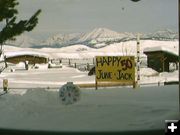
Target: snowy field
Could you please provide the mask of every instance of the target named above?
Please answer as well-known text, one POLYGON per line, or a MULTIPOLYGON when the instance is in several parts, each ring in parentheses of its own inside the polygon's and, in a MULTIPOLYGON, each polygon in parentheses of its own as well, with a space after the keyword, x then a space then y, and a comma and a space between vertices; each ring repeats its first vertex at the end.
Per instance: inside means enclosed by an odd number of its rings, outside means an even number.
POLYGON ((58 91, 37 90, 30 89, 23 96, 14 94, 8 94, 0 97, 0 109, 1 107, 0 115, 2 116, 0 122, 0 127, 3 128, 24 129, 31 130, 70 131, 126 131, 137 130, 164 129, 164 123, 166 119, 177 119, 178 105, 178 86, 174 85, 169 86, 153 87, 146 87, 137 89, 127 88, 106 88, 97 90, 91 89, 81 89, 81 100, 73 105, 62 105, 58 95, 58 91))
MULTIPOLYGON (((9 88, 25 88, 25 89, 13 89, 9 92, 19 94, 24 94, 26 91, 26 88, 37 88, 37 87, 41 88, 54 87, 60 88, 63 84, 66 84, 66 82, 72 82, 75 84, 84 84, 95 83, 95 75, 92 76, 88 76, 88 72, 86 71, 79 71, 79 70, 72 67, 68 67, 64 66, 61 68, 48 69, 46 64, 41 66, 39 69, 31 69, 27 71, 22 68, 18 68, 15 72, 10 72, 9 68, 4 71, 0 76, 0 87, 2 87, 2 82, 4 78, 8 79, 9 84, 9 88)), ((145 86, 144 85, 148 86, 152 86, 152 85, 156 86, 160 85, 164 85, 164 82, 174 81, 178 81, 178 72, 177 70, 173 72, 167 73, 169 72, 158 73, 150 68, 141 68, 140 77, 141 78, 140 83, 141 87, 145 86)))

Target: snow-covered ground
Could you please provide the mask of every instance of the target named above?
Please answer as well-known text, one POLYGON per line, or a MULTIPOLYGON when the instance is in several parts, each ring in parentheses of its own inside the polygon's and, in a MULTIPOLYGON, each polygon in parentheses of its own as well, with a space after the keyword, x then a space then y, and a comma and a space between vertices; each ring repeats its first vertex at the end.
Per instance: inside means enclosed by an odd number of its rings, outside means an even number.
POLYGON ((167 119, 178 119, 178 86, 173 86, 150 87, 146 87, 140 88, 135 90, 131 88, 106 88, 97 90, 91 89, 81 89, 81 97, 80 101, 72 105, 63 105, 60 100, 59 95, 57 91, 48 91, 41 89, 30 89, 23 96, 14 94, 8 94, 0 97, 0 116, 2 116, 0 119, 0 127, 2 128, 25 129, 29 130, 62 131, 69 131, 67 132, 76 131, 122 131, 141 130, 160 129, 164 129, 165 121, 167 119))
MULTIPOLYGON (((0 108, 2 108, 0 112, 1 117, 0 122, 0 127, 5 128, 49 130, 64 131, 115 131, 134 130, 157 129, 159 128, 164 129, 164 120, 169 119, 177 119, 178 105, 178 88, 176 85, 168 86, 164 86, 157 87, 158 83, 162 86, 163 82, 172 81, 178 81, 178 71, 167 73, 159 73, 147 67, 141 67, 140 74, 140 82, 142 87, 135 89, 125 87, 107 88, 100 88, 96 92, 94 88, 88 89, 81 89, 81 100, 75 104, 67 106, 61 104, 58 94, 58 89, 67 82, 71 81, 77 84, 80 83, 95 83, 95 76, 88 76, 88 72, 82 72, 77 69, 63 65, 62 68, 47 69, 47 64, 41 65, 37 65, 39 68, 26 71, 21 63, 17 65, 13 65, 0 74, 0 87, 2 87, 2 81, 4 78, 8 79, 10 88, 18 88, 16 89, 10 89, 9 93, 0 97, 0 108), (43 89, 48 87, 57 87, 57 89, 43 89), (149 87, 143 87, 143 84, 150 84, 149 87), (15 72, 10 72, 11 68, 15 69, 15 72), (152 83, 157 86, 156 87, 152 86, 152 83), (25 88, 23 89, 17 89, 19 88, 25 88)), ((136 55, 136 41, 127 41, 129 42, 111 44, 111 45, 97 49, 92 48, 82 45, 77 45, 60 48, 44 48, 40 49, 24 48, 20 48, 8 46, 4 47, 5 54, 11 52, 22 52, 20 51, 35 52, 41 54, 46 54, 53 58, 66 58, 81 59, 92 58, 97 55, 136 55)), ((162 46, 177 53, 178 51, 178 41, 159 41, 145 40, 141 42, 141 57, 145 57, 143 50, 148 47, 155 47, 162 46)))
MULTIPOLYGON (((11 72, 10 69, 5 70, 0 76, 0 87, 2 87, 2 83, 3 79, 8 79, 10 89, 11 88, 26 88, 47 87, 59 87, 66 83, 67 82, 73 82, 76 84, 81 84, 86 83, 84 84, 92 83, 90 84, 95 83, 95 76, 88 76, 88 72, 86 71, 79 71, 79 70, 72 67, 68 67, 64 66, 61 68, 57 68, 49 69, 47 68, 48 64, 41 65, 40 64, 39 69, 31 69, 27 71, 25 70, 24 69, 23 65, 19 64, 16 67, 15 72, 11 72)), ((149 86, 154 85, 158 86, 159 84, 164 86, 164 82, 173 81, 178 81, 178 71, 176 71, 168 73, 166 72, 162 73, 158 73, 150 68, 141 68, 140 85, 141 83, 142 87, 149 84, 149 86)), ((25 90, 13 90, 15 93, 24 94, 25 90)))

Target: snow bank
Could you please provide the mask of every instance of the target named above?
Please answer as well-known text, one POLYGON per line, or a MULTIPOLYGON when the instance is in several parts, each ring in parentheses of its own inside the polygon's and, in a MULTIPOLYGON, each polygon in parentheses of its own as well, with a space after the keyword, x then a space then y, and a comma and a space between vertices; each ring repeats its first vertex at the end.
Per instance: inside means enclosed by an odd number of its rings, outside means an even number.
POLYGON ((21 62, 17 64, 14 66, 21 68, 25 68, 25 63, 23 62, 21 62))
POLYGON ((48 69, 48 64, 36 64, 31 68, 39 69, 40 70, 44 70, 48 69))
POLYGON ((140 76, 150 76, 148 77, 152 76, 156 76, 160 74, 156 71, 150 68, 140 68, 140 76))
POLYGON ((172 72, 166 72, 160 73, 160 76, 164 78, 165 78, 165 82, 175 81, 179 81, 178 74, 179 76, 179 73, 177 69, 176 71, 172 72))

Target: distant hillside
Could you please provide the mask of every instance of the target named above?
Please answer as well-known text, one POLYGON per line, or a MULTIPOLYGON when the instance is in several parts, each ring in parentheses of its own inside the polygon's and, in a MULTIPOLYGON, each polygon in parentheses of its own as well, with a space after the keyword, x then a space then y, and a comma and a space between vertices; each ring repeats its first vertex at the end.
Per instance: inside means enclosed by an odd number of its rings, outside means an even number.
POLYGON ((39 41, 36 40, 26 35, 22 34, 22 35, 16 37, 16 40, 10 40, 6 42, 6 44, 19 47, 26 48, 30 48, 36 46, 38 46, 40 44, 39 41))
POLYGON ((158 40, 163 41, 167 41, 174 40, 178 39, 178 33, 176 32, 174 32, 168 29, 166 30, 158 31, 154 33, 151 33, 143 36, 145 37, 142 38, 147 39, 158 40))
POLYGON ((40 46, 49 47, 62 47, 68 45, 74 44, 77 43, 77 42, 82 35, 83 34, 76 33, 72 33, 74 34, 58 34, 52 37, 50 37, 45 41, 40 44, 40 46))

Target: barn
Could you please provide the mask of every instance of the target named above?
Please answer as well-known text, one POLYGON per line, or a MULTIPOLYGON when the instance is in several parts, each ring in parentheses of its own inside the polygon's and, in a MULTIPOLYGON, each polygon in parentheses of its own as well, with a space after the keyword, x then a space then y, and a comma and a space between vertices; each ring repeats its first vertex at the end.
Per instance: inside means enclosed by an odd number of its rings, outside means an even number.
POLYGON ((3 55, 5 55, 6 62, 12 63, 14 64, 18 64, 19 62, 23 62, 28 61, 29 64, 39 64, 48 63, 49 57, 49 55, 44 53, 32 51, 17 51, 19 52, 15 51, 17 52, 7 52, 3 55))
POLYGON ((176 69, 178 69, 179 55, 174 51, 167 48, 166 48, 160 46, 158 47, 145 48, 144 50, 144 54, 148 55, 147 56, 147 63, 148 67, 149 67, 159 72, 169 72, 170 70, 170 63, 174 63, 176 65, 176 69))

